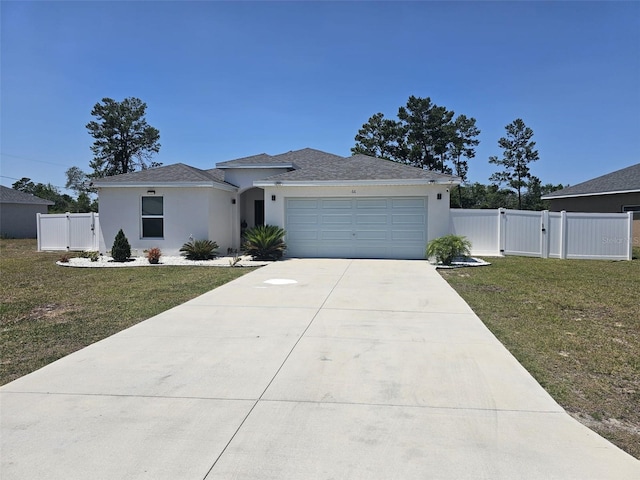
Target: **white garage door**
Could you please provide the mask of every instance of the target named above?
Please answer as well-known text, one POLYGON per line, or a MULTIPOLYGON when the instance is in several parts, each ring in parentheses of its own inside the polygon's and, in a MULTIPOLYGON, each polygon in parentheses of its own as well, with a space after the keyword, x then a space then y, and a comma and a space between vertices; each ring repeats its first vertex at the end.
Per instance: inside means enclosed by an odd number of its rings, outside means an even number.
POLYGON ((377 197, 375 198, 288 198, 286 204, 286 230, 287 256, 292 257, 376 258, 393 258, 416 259, 424 258, 427 235, 427 197, 377 197))

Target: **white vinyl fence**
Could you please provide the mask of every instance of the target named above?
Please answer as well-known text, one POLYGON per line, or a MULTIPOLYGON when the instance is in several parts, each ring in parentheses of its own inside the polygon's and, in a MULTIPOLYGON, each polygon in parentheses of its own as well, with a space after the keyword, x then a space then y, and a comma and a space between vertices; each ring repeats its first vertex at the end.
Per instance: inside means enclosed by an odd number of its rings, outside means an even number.
POLYGON ((56 251, 60 250, 69 251, 86 251, 90 250, 97 251, 99 248, 99 237, 100 233, 99 216, 97 213, 68 213, 64 214, 37 214, 37 229, 38 251, 56 251))
POLYGON ((507 255, 533 256, 546 258, 628 260, 632 259, 633 213, 589 213, 509 210, 505 209, 489 210, 461 209, 450 209, 450 233, 467 237, 472 242, 472 254, 492 256, 507 255))

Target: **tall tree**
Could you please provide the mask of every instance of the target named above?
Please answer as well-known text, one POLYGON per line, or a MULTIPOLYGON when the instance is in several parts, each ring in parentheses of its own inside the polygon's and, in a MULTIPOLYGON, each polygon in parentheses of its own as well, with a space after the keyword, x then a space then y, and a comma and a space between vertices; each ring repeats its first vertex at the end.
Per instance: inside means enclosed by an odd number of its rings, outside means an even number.
POLYGON ((539 159, 538 151, 534 149, 536 143, 531 140, 534 134, 532 129, 526 126, 522 119, 518 118, 505 127, 507 134, 498 141, 499 146, 503 149, 503 158, 499 159, 496 155, 489 158, 490 163, 502 166, 504 170, 491 174, 490 181, 500 184, 504 183, 517 192, 518 203, 518 209, 522 208, 522 189, 527 186, 527 181, 531 179, 529 164, 530 163, 539 159))
POLYGON ((101 177, 115 175, 134 171, 138 168, 143 169, 161 165, 151 160, 153 154, 159 152, 160 147, 158 130, 147 123, 145 115, 147 105, 137 98, 131 97, 118 102, 110 98, 104 98, 92 108, 91 114, 98 120, 91 121, 85 126, 95 140, 91 148, 95 158, 89 164, 94 170, 93 177, 101 177))
POLYGON ((398 117, 403 123, 406 130, 406 141, 409 148, 408 155, 408 163, 417 167, 438 171, 445 173, 450 171, 445 164, 448 146, 454 137, 455 129, 452 122, 454 112, 433 104, 429 97, 425 98, 410 96, 405 106, 399 108, 398 117))
POLYGON ((82 193, 88 193, 90 188, 88 184, 89 182, 89 175, 88 175, 78 167, 74 166, 66 170, 65 174, 67 179, 65 186, 65 188, 75 191, 78 196, 82 193))
POLYGON ((383 113, 376 113, 364 124, 355 137, 356 144, 351 150, 353 154, 362 154, 396 161, 407 154, 403 154, 404 144, 404 134, 402 126, 399 122, 384 118, 383 113))
POLYGON ((60 194, 59 190, 51 184, 33 183, 30 178, 24 177, 12 184, 12 189, 28 193, 47 200, 54 202, 54 205, 48 210, 52 213, 61 213, 74 210, 75 206, 75 202, 73 198, 66 194, 60 194))
MULTIPOLYGON (((454 122, 454 127, 455 133, 449 147, 449 155, 453 164, 453 173, 460 178, 463 184, 467 181, 468 165, 468 160, 475 158, 475 147, 479 145, 479 141, 476 137, 480 134, 480 130, 476 126, 476 121, 474 117, 469 118, 464 115, 459 115, 454 122)), ((462 183, 458 188, 459 201, 461 206, 463 205, 462 190, 462 183)))
POLYGON ((454 112, 433 103, 429 97, 423 98, 410 96, 405 106, 401 106, 398 111, 398 120, 385 119, 382 113, 375 114, 364 124, 355 137, 356 144, 351 150, 353 154, 363 153, 426 169, 447 173, 455 172, 465 180, 468 169, 468 160, 475 156, 475 147, 480 142, 474 138, 480 133, 475 124, 475 119, 461 115, 453 121, 454 112))

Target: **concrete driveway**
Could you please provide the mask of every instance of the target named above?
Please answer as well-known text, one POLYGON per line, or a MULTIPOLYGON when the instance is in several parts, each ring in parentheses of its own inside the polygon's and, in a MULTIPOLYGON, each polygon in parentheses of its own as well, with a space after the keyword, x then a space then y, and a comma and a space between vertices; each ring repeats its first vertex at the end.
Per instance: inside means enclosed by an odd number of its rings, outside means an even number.
POLYGON ((1 479, 14 479, 306 479, 640 479, 640 462, 573 420, 546 393, 491 334, 454 290, 426 262, 374 260, 287 260, 263 268, 69 356, 1 388, 1 479))

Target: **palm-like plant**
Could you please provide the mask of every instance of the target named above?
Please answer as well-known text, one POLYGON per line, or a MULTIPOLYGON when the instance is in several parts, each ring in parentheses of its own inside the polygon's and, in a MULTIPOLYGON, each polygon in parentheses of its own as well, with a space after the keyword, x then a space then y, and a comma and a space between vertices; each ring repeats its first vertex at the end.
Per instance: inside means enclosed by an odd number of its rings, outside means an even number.
POLYGON ((256 226, 246 231, 244 235, 243 251, 247 254, 258 260, 277 260, 281 258, 286 249, 286 245, 283 239, 285 235, 285 230, 277 226, 271 225, 264 225, 260 226, 256 226))
POLYGON ((463 236, 457 236, 451 234, 437 238, 429 242, 426 251, 426 257, 428 258, 435 257, 437 262, 440 262, 445 265, 450 265, 454 258, 470 256, 471 242, 463 236))
POLYGON ((218 252, 218 245, 215 241, 207 240, 191 240, 183 245, 180 249, 181 254, 190 260, 207 260, 215 258, 218 252))

